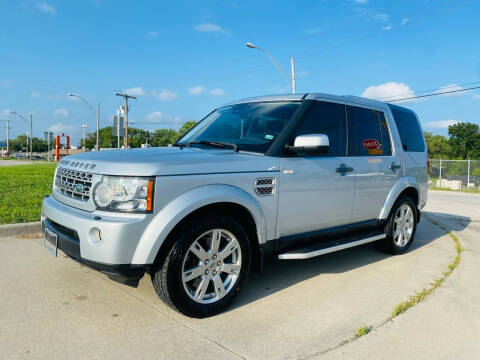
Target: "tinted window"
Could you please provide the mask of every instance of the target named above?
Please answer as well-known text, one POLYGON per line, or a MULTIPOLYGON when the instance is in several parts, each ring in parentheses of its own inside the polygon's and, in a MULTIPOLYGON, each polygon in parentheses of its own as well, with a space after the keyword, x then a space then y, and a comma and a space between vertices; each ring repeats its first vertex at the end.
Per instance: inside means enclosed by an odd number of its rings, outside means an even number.
POLYGON ((370 156, 391 155, 391 149, 388 129, 384 114, 381 112, 374 110, 351 106, 347 106, 348 129, 349 137, 348 150, 349 156, 370 156))
POLYGON ((388 104, 392 112, 402 142, 402 146, 405 151, 414 152, 421 152, 425 151, 425 146, 422 131, 419 125, 416 117, 414 113, 410 110, 399 106, 388 104))
MULTIPOLYGON (((191 142, 204 141, 219 141, 233 143, 237 145, 239 150, 258 152, 266 152, 267 150, 300 105, 300 102, 260 102, 256 103, 248 103, 229 106, 218 109, 210 114, 198 124, 177 143, 182 144, 187 144, 191 142)), ((194 145, 197 146, 206 146, 204 145, 194 145)))
POLYGON ((292 146, 296 137, 300 135, 313 134, 324 134, 328 136, 329 140, 329 150, 328 154, 320 155, 315 154, 314 156, 345 156, 346 152, 345 139, 346 139, 345 128, 345 124, 346 120, 345 115, 345 106, 340 104, 314 101, 307 113, 289 140, 289 142, 292 146))

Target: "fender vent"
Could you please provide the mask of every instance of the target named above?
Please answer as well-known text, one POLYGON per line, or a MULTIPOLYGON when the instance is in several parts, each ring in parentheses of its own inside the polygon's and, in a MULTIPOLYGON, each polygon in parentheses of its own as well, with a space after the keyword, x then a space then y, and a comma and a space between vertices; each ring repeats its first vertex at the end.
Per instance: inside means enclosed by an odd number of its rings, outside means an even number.
POLYGON ((275 178, 261 178, 255 180, 254 189, 258 196, 269 196, 274 195, 275 191, 275 178))

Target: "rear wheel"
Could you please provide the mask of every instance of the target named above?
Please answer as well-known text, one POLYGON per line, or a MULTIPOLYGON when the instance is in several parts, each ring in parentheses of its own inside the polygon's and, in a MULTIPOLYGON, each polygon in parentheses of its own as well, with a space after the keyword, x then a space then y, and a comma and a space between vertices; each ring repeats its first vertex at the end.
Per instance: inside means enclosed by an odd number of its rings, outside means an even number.
POLYGON ((162 300, 175 309, 189 316, 196 317, 206 317, 219 313, 227 307, 238 293, 249 271, 250 265, 250 246, 247 234, 241 225, 233 218, 216 214, 195 219, 182 227, 176 234, 176 241, 171 247, 168 253, 157 265, 156 270, 152 275, 152 280, 155 290, 162 300))
POLYGON ((413 242, 416 229, 418 216, 417 212, 417 208, 413 200, 407 196, 402 196, 397 201, 393 207, 390 214, 385 228, 386 238, 377 242, 378 247, 383 251, 393 254, 400 254, 406 252, 413 242))

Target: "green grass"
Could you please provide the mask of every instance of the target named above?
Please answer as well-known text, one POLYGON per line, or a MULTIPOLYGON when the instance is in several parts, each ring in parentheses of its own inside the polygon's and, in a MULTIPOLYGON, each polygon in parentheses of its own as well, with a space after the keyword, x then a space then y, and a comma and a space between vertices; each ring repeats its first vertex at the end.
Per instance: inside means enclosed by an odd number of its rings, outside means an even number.
POLYGON ((51 193, 54 172, 56 164, 43 163, 39 164, 8 166, 4 166, 0 167, 0 224, 18 223, 23 222, 39 221, 40 217, 42 200, 44 196, 51 193))
POLYGON ((357 330, 356 335, 357 338, 368 334, 369 333, 371 329, 368 326, 364 325, 357 330))
POLYGON ((392 312, 390 320, 401 314, 405 312, 412 307, 419 303, 423 301, 435 291, 439 287, 443 284, 447 277, 449 277, 453 271, 459 264, 461 260, 461 254, 463 251, 462 247, 457 236, 449 231, 449 230, 439 223, 431 218, 424 215, 428 220, 436 225, 446 232, 453 240, 455 245, 456 255, 448 265, 446 271, 443 272, 441 277, 435 280, 431 283, 429 287, 423 289, 417 292, 413 295, 407 300, 396 305, 392 312))
POLYGON ((458 192, 473 193, 480 194, 480 189, 471 189, 453 190, 448 188, 430 187, 427 189, 434 191, 445 191, 458 192))

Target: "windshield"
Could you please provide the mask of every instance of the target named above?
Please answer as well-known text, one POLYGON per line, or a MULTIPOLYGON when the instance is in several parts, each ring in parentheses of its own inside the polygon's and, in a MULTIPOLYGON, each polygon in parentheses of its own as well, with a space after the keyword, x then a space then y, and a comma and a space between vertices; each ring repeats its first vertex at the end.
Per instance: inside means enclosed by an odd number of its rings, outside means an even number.
POLYGON ((230 143, 236 145, 238 150, 265 153, 273 141, 280 133, 286 124, 300 105, 300 102, 260 102, 256 103, 246 103, 229 106, 218 109, 209 115, 204 119, 181 139, 176 144, 187 146, 206 146, 208 142, 230 143))

